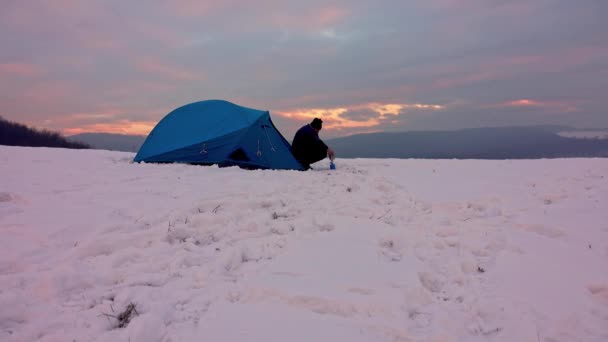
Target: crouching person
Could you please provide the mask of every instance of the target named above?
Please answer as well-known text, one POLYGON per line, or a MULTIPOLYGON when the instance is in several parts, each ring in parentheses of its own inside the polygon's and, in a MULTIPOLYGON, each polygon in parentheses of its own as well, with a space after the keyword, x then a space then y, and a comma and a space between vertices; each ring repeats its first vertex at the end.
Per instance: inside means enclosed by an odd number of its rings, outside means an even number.
POLYGON ((304 126, 297 131, 292 142, 292 152, 294 156, 303 166, 307 170, 311 168, 310 165, 323 159, 328 156, 333 162, 334 158, 334 151, 330 148, 320 139, 318 134, 322 128, 322 120, 316 117, 311 123, 304 126))

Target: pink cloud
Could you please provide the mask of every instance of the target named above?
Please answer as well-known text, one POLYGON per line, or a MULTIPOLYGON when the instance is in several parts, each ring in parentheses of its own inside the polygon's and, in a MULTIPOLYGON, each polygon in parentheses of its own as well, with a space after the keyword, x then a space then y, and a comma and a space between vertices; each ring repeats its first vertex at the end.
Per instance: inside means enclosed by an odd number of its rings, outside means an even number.
POLYGON ((334 5, 315 7, 304 2, 300 5, 290 7, 284 3, 271 0, 252 2, 230 0, 224 1, 213 1, 180 0, 176 1, 167 1, 164 6, 169 11, 177 16, 199 18, 204 17, 211 18, 232 17, 236 16, 240 18, 239 25, 224 26, 224 30, 228 32, 235 31, 240 32, 245 30, 249 31, 261 28, 267 28, 291 30, 304 30, 308 31, 319 30, 337 24, 347 16, 349 12, 347 8, 334 5))
POLYGON ((502 106, 521 107, 541 107, 547 105, 543 103, 538 101, 537 101, 525 99, 519 99, 521 100, 517 100, 511 101, 501 104, 502 106))
POLYGON ((384 121, 391 120, 390 117, 396 117, 408 112, 408 110, 437 111, 446 109, 445 106, 434 104, 412 103, 381 103, 373 102, 368 103, 338 107, 320 108, 301 108, 277 112, 275 113, 286 118, 303 122, 308 122, 316 117, 321 117, 324 121, 324 129, 331 131, 340 131, 350 129, 363 129, 368 130, 378 126, 384 121), (364 120, 354 120, 349 118, 344 114, 354 110, 364 110, 375 115, 369 117, 364 120))
POLYGON ((109 123, 96 123, 85 125, 79 125, 76 127, 70 127, 68 122, 68 126, 62 130, 62 133, 66 135, 71 135, 83 133, 113 133, 118 134, 141 135, 147 135, 154 127, 158 123, 155 121, 140 121, 119 120, 109 123))
POLYGON ((402 77, 408 77, 415 75, 428 80, 426 84, 422 83, 411 90, 426 91, 430 91, 449 88, 512 77, 525 68, 530 68, 538 66, 542 61, 542 56, 520 56, 504 57, 484 59, 477 59, 473 67, 468 60, 456 61, 449 64, 437 64, 412 67, 407 67, 397 71, 396 74, 402 77))
POLYGON ((175 48, 184 45, 184 37, 174 30, 169 29, 165 26, 153 25, 140 25, 139 35, 150 41, 159 42, 165 46, 169 48, 175 48))
POLYGON ((424 75, 433 75, 430 89, 444 89, 488 81, 512 78, 523 73, 556 72, 563 72, 571 68, 588 64, 594 61, 600 61, 608 57, 608 49, 597 47, 577 47, 573 48, 566 48, 559 51, 548 51, 544 54, 512 56, 495 58, 490 58, 480 61, 475 64, 474 70, 470 71, 471 67, 467 65, 440 65, 421 68, 417 70, 404 70, 403 73, 411 72, 424 75))
POLYGON ((563 49, 559 51, 549 51, 546 56, 540 57, 537 64, 543 71, 552 72, 557 72, 564 71, 569 68, 588 64, 597 61, 605 61, 608 57, 608 48, 592 46, 585 47, 578 47, 563 49))
POLYGON ((170 1, 164 1, 163 6, 166 10, 170 11, 179 16, 198 17, 209 15, 229 9, 235 5, 236 1, 223 1, 189 0, 172 0, 170 1))
POLYGON ((162 81, 152 82, 137 80, 129 80, 108 90, 108 98, 118 99, 129 98, 133 98, 137 94, 145 94, 148 96, 162 96, 172 92, 178 91, 179 86, 178 84, 162 81))
POLYGON ((575 104, 562 101, 542 101, 527 99, 518 99, 488 106, 486 107, 491 108, 531 108, 548 109, 565 113, 572 112, 576 112, 580 110, 575 104))
POLYGON ((36 65, 31 64, 19 63, 10 63, 8 64, 0 64, 0 76, 10 76, 33 77, 39 76, 44 73, 43 69, 36 65))
MULTIPOLYGON (((133 41, 150 43, 167 48, 174 48, 184 44, 184 38, 172 27, 149 21, 143 17, 137 16, 126 21, 123 16, 102 2, 89 1, 55 0, 42 0, 34 2, 21 1, 3 8, 4 12, 0 14, 0 21, 4 22, 17 34, 32 39, 50 39, 59 43, 63 46, 77 47, 82 51, 88 50, 97 57, 102 53, 106 55, 131 58, 135 55, 133 41)), ((69 64, 69 60, 76 57, 64 54, 65 64, 69 64)))
POLYGON ((137 69, 145 73, 153 74, 165 79, 177 81, 195 81, 204 79, 203 75, 199 72, 180 67, 167 64, 156 58, 148 58, 137 59, 134 63, 137 69))
POLYGON ((20 94, 25 102, 35 104, 41 108, 48 107, 62 107, 73 95, 78 93, 78 85, 73 82, 65 81, 46 81, 42 82, 37 82, 23 89, 20 94))
POLYGON ((144 135, 148 134, 157 123, 157 120, 148 120, 124 119, 137 112, 152 113, 161 112, 155 109, 133 108, 115 108, 109 107, 96 110, 57 114, 51 119, 44 120, 43 122, 29 122, 35 126, 59 130, 66 135, 70 135, 82 133, 106 133, 127 134, 144 135))
POLYGON ((569 47, 553 50, 546 51, 542 54, 513 56, 494 59, 480 63, 479 68, 484 70, 500 69, 507 70, 510 74, 517 71, 544 72, 562 72, 570 68, 588 64, 594 61, 602 61, 608 58, 608 48, 592 46, 586 47, 569 47))
POLYGON ((432 89, 439 89, 455 87, 480 82, 498 79, 505 75, 504 71, 494 69, 489 70, 479 71, 474 73, 468 74, 461 76, 455 76, 440 78, 432 82, 432 89))
MULTIPOLYGON (((148 116, 152 113, 162 113, 152 108, 135 108, 131 106, 117 107, 114 102, 110 105, 98 102, 103 101, 111 102, 108 98, 112 93, 107 93, 101 98, 83 91, 79 83, 64 81, 40 81, 23 88, 17 90, 19 100, 3 103, 3 110, 7 118, 35 127, 60 131, 66 134, 72 134, 84 132, 105 132, 131 134, 147 134, 156 122, 151 123, 134 117, 148 116), (125 121, 126 116, 131 118, 125 121)), ((132 91, 136 93, 139 88, 135 87, 132 91)), ((149 87, 146 83, 139 87, 149 87)))
POLYGON ((517 16, 530 14, 538 5, 532 3, 528 1, 520 0, 516 0, 504 1, 498 4, 494 2, 491 3, 486 0, 427 0, 426 5, 432 7, 430 8, 449 10, 475 11, 482 14, 490 15, 494 14, 505 15, 510 15, 517 16))
POLYGON ((344 8, 333 6, 327 6, 329 7, 314 8, 296 12, 294 11, 289 12, 283 11, 275 11, 270 14, 270 23, 273 27, 291 29, 318 30, 329 27, 337 24, 347 16, 348 11, 344 8))
MULTIPOLYGON (((272 100, 272 107, 267 109, 288 112, 296 108, 310 108, 315 106, 339 103, 344 104, 380 102, 389 103, 394 102, 414 94, 416 89, 415 86, 407 85, 391 86, 386 87, 368 86, 353 89, 328 91, 316 89, 309 91, 301 95, 280 98, 272 100)), ((237 99, 242 103, 258 103, 258 99, 241 96, 237 99)), ((266 103, 261 106, 268 106, 266 103)))

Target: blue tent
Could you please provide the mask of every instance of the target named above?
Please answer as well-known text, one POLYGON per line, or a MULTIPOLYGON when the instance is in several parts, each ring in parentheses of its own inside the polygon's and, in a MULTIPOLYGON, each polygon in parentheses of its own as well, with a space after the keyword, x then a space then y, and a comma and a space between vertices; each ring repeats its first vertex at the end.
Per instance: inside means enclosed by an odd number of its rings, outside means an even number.
POLYGON ((163 118, 150 133, 134 158, 134 162, 174 162, 226 166, 237 166, 254 169, 282 169, 303 170, 302 166, 292 155, 290 144, 280 133, 271 121, 269 112, 244 107, 222 100, 207 100, 193 103, 177 108, 163 118))

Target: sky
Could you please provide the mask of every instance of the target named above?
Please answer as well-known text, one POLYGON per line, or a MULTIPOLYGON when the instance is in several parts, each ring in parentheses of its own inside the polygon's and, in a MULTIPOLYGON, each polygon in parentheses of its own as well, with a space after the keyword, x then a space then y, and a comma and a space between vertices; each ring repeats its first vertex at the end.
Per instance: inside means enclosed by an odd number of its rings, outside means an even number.
POLYGON ((366 132, 452 129, 488 126, 553 124, 584 128, 607 128, 608 120, 608 23, 604 18, 608 5, 605 0, 507 0, 343 1, 236 1, 154 0, 141 3, 112 0, 2 0, 0 26, 0 117, 36 127, 60 131, 67 135, 86 132, 146 134, 171 110, 192 102, 209 99, 224 99, 243 106, 270 111, 274 122, 289 140, 298 127, 319 116, 325 121, 321 136, 334 137, 366 132))

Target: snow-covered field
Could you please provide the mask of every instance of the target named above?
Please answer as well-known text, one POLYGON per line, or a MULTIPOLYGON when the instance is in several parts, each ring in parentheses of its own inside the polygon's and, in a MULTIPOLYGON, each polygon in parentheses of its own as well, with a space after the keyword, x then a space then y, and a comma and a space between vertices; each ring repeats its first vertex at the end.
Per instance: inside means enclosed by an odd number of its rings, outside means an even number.
POLYGON ((131 153, 0 146, 0 341, 472 341, 608 341, 608 159, 521 160, 517 161, 337 159, 337 170, 329 171, 327 162, 319 162, 313 171, 246 171, 240 169, 182 165, 133 164, 131 153), (136 306, 126 327, 118 328, 118 319, 131 303, 136 306))

